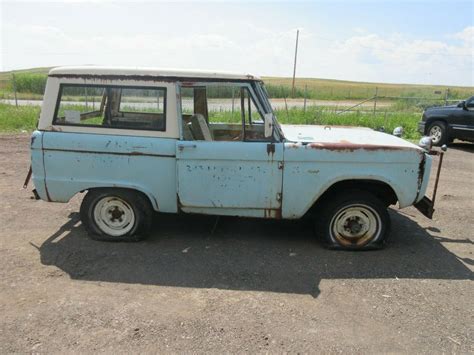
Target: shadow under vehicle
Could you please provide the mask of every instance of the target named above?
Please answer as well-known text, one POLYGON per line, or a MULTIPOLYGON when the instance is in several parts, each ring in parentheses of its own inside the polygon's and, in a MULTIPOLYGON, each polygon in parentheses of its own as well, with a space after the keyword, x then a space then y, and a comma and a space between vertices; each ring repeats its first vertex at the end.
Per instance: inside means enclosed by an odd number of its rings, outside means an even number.
POLYGON ((88 240, 77 213, 71 214, 70 220, 39 247, 41 262, 46 265, 54 265, 68 274, 72 279, 81 280, 180 287, 262 291, 297 294, 309 294, 316 298, 319 294, 319 283, 325 279, 413 279, 473 280, 473 273, 462 263, 473 264, 473 259, 460 259, 444 247, 440 242, 473 243, 469 240, 452 240, 440 237, 434 237, 405 215, 390 211, 397 228, 392 231, 390 245, 383 253, 359 252, 349 251, 337 253, 326 250, 314 242, 311 225, 304 220, 294 221, 279 221, 220 217, 217 223, 214 217, 183 215, 160 215, 149 239, 140 243, 111 243, 88 240))

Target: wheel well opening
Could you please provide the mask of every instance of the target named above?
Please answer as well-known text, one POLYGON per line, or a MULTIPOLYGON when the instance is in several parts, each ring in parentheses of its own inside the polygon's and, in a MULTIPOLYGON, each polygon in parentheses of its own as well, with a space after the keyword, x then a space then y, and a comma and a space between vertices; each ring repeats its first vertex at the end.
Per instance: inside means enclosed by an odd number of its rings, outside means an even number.
POLYGON ((447 121, 443 118, 436 118, 434 117, 430 119, 426 122, 425 128, 426 126, 426 131, 428 134, 428 130, 432 124, 436 122, 440 122, 447 126, 447 121))
POLYGON ((142 191, 135 189, 131 188, 119 187, 95 187, 93 188, 89 188, 85 190, 81 191, 82 192, 87 192, 100 190, 109 191, 116 191, 118 190, 123 191, 127 191, 135 193, 141 196, 144 200, 148 202, 153 209, 153 202, 147 194, 142 191))
POLYGON ((344 180, 334 184, 323 193, 309 210, 312 211, 336 194, 344 193, 344 191, 353 190, 360 190, 369 192, 381 200, 387 207, 397 203, 398 199, 396 194, 390 185, 382 181, 370 180, 344 180))

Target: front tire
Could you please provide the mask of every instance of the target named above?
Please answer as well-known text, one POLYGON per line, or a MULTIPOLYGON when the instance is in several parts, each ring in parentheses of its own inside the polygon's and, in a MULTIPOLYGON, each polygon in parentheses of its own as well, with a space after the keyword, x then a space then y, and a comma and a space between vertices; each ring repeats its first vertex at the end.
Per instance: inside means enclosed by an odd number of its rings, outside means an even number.
POLYGON ((348 190, 327 200, 321 207, 321 213, 317 219, 316 226, 316 233, 321 235, 327 247, 331 249, 359 250, 380 249, 385 245, 390 227, 390 218, 388 214, 387 208, 383 202, 371 193, 357 190, 348 190))
POLYGON ((89 235, 92 239, 104 241, 138 241, 144 239, 148 234, 150 230, 152 222, 152 209, 148 200, 140 193, 124 189, 117 189, 105 188, 90 190, 85 197, 80 208, 81 221, 89 235))
POLYGON ((442 145, 447 143, 448 142, 447 131, 445 123, 440 121, 436 121, 431 124, 430 125, 428 129, 428 136, 431 137, 433 145, 436 146, 442 146, 442 145))

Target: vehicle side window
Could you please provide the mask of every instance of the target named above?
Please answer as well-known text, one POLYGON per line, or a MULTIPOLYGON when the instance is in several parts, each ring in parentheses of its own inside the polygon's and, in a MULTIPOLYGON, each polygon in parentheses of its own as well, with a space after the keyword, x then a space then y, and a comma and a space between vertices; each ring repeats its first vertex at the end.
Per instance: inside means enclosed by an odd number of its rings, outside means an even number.
POLYGON ((89 126, 94 127, 165 131, 166 118, 166 88, 132 87, 83 85, 64 85, 60 86, 60 93, 53 122, 56 125, 89 126))
POLYGON ((181 87, 181 94, 182 122, 183 140, 190 140, 225 141, 244 141, 249 140, 253 141, 266 140, 264 134, 263 115, 259 112, 247 86, 218 84, 212 84, 203 86, 181 87))

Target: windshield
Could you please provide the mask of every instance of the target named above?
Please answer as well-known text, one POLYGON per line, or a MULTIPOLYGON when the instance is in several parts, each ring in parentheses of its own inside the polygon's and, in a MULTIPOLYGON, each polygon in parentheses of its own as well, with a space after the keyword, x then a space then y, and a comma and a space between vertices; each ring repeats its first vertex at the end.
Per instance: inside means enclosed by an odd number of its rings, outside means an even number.
POLYGON ((256 86, 257 88, 258 94, 260 97, 262 104, 264 108, 267 113, 273 113, 273 118, 275 130, 280 138, 283 138, 283 133, 279 124, 277 120, 277 118, 273 110, 270 102, 268 96, 269 96, 263 82, 258 82, 256 86))

